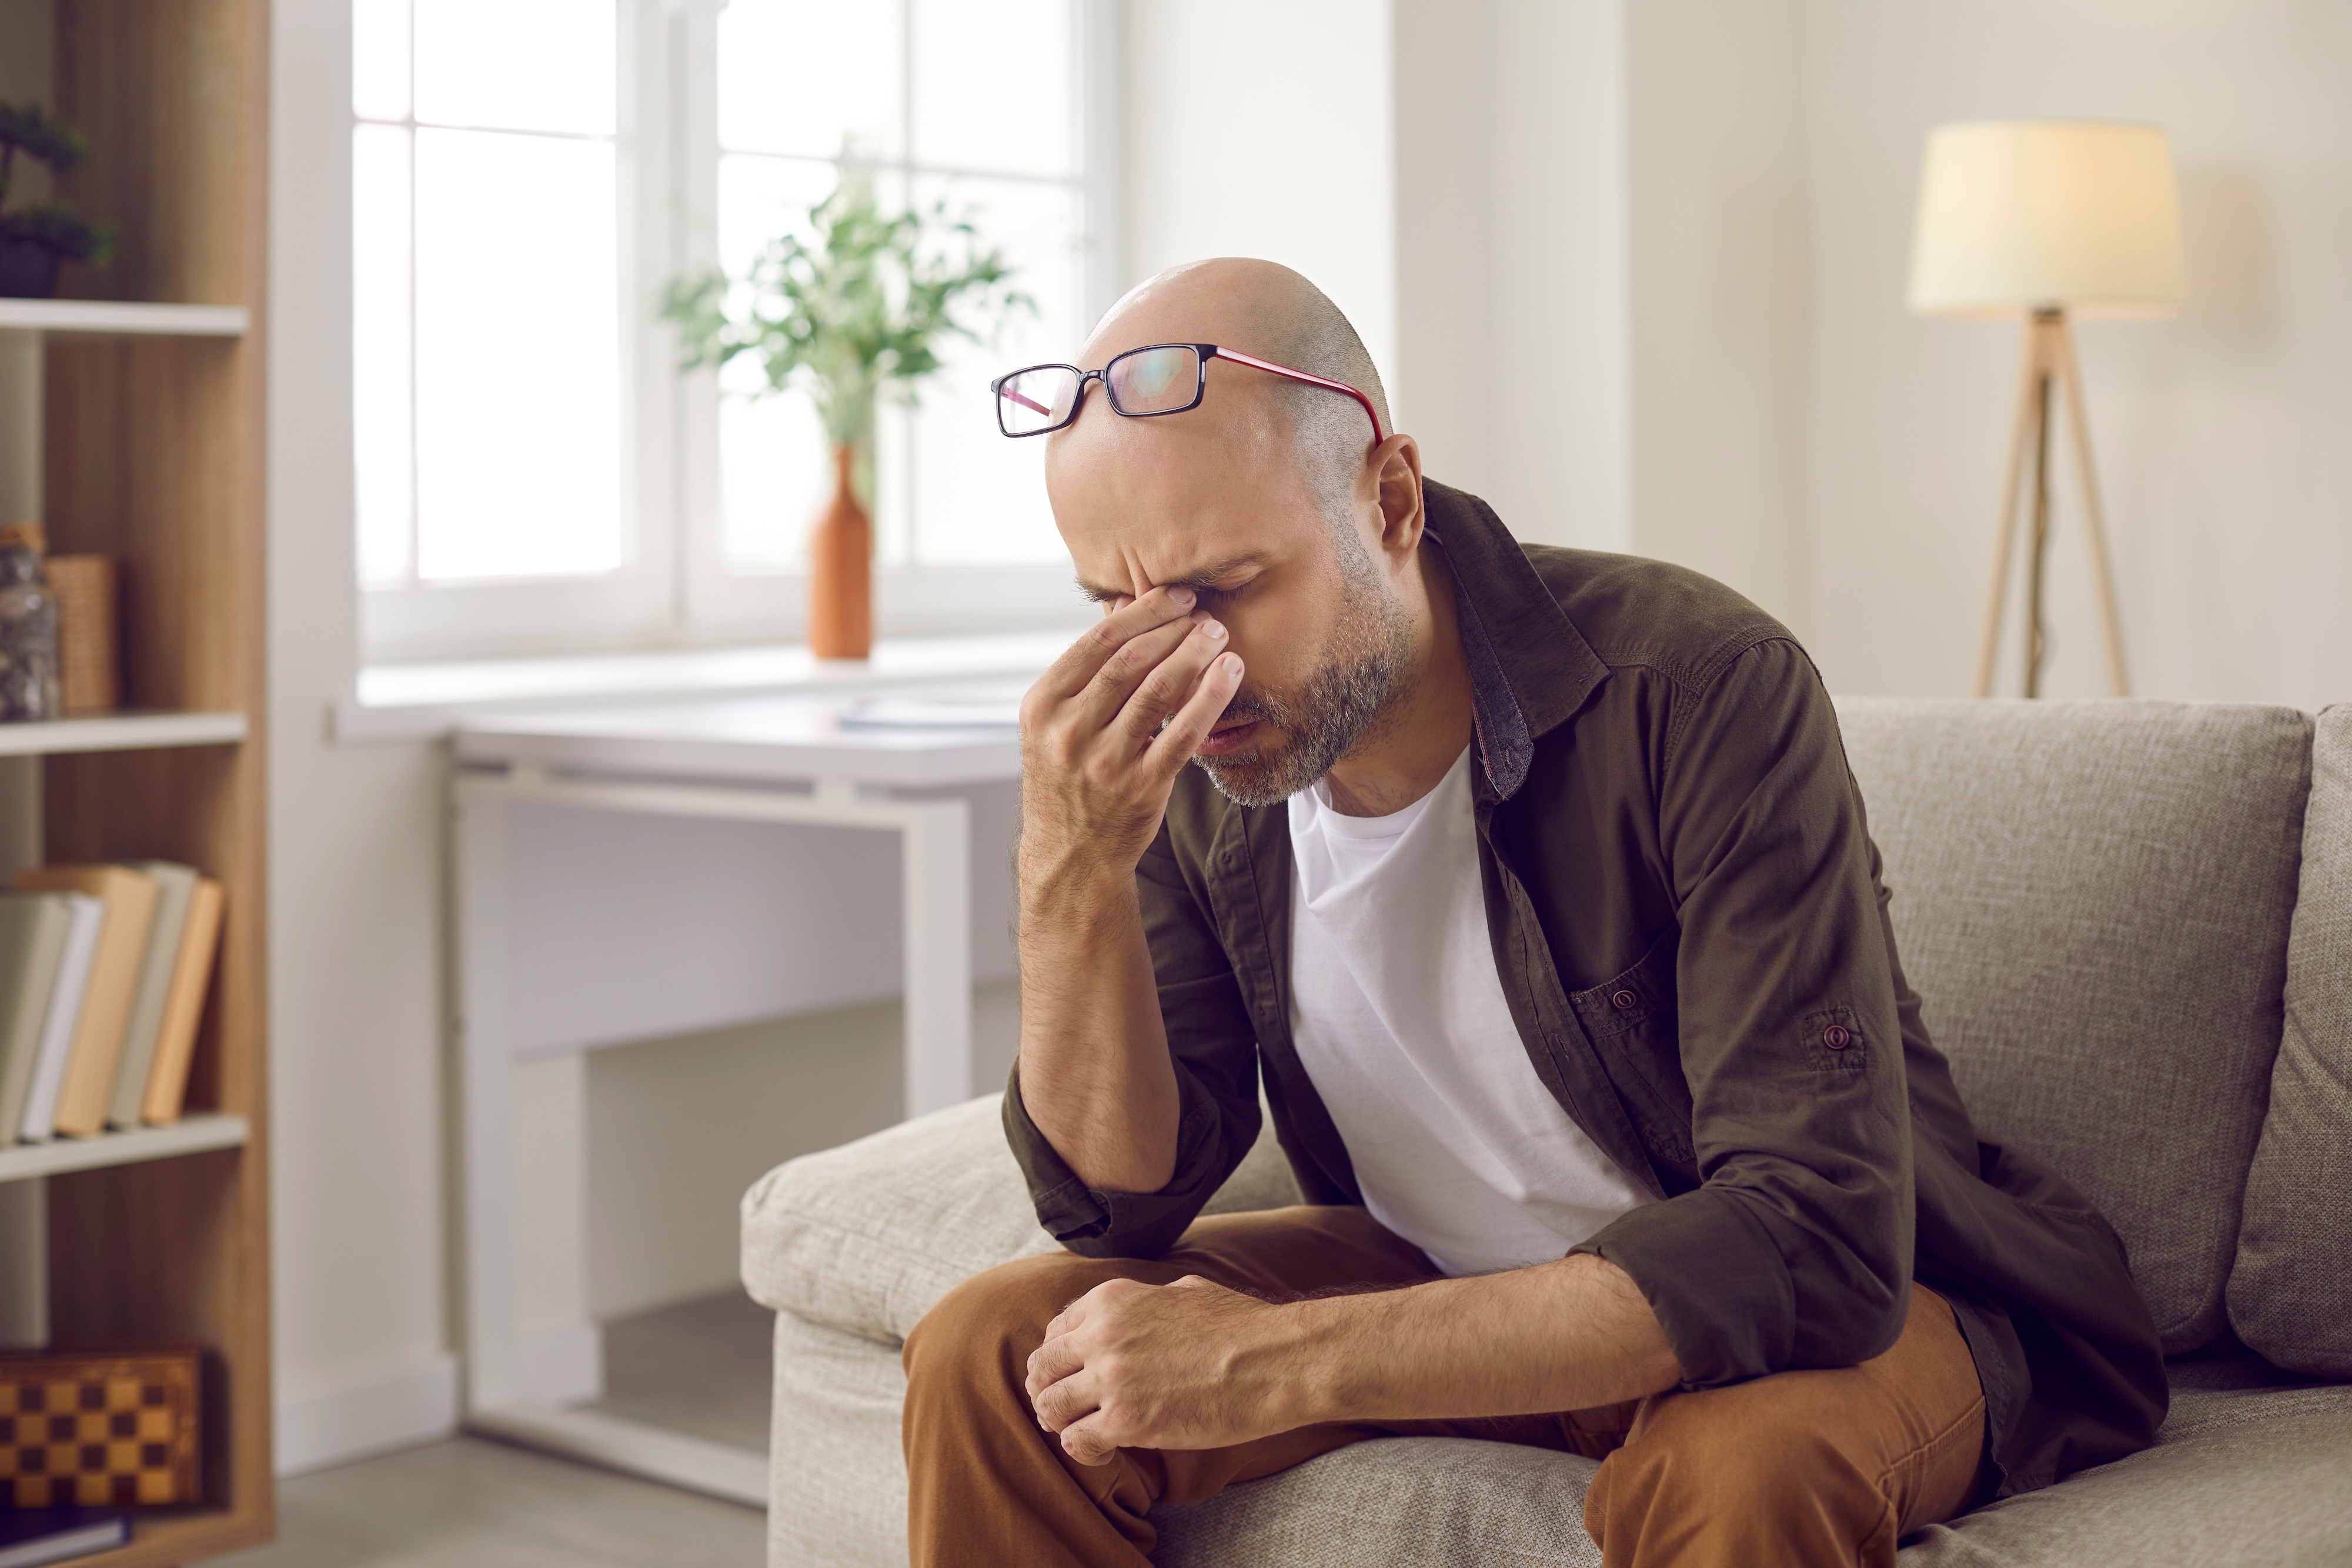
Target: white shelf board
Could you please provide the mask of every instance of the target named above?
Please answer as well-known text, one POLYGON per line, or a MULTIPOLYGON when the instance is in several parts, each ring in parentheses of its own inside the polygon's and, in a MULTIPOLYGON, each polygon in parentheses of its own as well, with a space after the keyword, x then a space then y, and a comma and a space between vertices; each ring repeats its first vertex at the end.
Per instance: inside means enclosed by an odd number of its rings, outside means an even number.
POLYGON ((206 1151, 244 1146, 251 1136, 248 1122, 241 1115, 197 1113, 171 1126, 129 1129, 86 1139, 62 1137, 45 1143, 0 1145, 0 1182, 123 1165, 206 1151))
POLYGON ((247 736, 247 717, 240 712, 196 712, 193 713, 127 713, 35 723, 0 723, 0 756, 73 753, 232 744, 243 741, 247 736))
POLYGON ((250 314, 244 307, 63 299, 0 298, 0 330, 9 329, 123 335, 241 337, 250 329, 250 314))

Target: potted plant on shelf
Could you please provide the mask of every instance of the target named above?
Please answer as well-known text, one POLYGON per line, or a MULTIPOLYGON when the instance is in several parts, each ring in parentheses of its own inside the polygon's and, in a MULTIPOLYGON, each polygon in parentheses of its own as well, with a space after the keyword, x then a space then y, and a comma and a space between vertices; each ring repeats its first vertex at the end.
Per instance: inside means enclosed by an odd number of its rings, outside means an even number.
POLYGON ((767 243, 740 278, 715 272, 673 279, 665 292, 662 314, 677 329, 684 370, 721 366, 740 355, 751 355, 765 377, 757 397, 803 388, 815 404, 835 457, 834 494, 811 534, 809 643, 819 659, 864 659, 872 643, 872 439, 877 402, 887 391, 912 406, 919 382, 941 368, 936 346, 949 335, 978 340, 981 321, 998 320, 1032 301, 1005 286, 1012 274, 997 248, 982 248, 972 223, 950 218, 944 206, 887 214, 877 206, 870 179, 852 171, 805 216, 805 233, 787 233, 767 243))
POLYGON ((67 259, 104 267, 116 253, 117 236, 113 225, 86 221, 67 204, 53 201, 5 211, 18 153, 47 166, 57 176, 69 174, 88 158, 88 142, 79 131, 34 104, 0 103, 0 298, 47 298, 54 294, 59 263, 67 259))

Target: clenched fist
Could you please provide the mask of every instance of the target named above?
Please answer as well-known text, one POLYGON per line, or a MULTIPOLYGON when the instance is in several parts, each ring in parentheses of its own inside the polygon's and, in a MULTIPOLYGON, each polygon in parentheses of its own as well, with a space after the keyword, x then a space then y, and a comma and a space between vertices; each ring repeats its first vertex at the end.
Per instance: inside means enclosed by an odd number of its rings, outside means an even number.
POLYGON ((1190 1274, 1163 1288, 1124 1279, 1107 1281, 1069 1304, 1046 1328, 1045 1343, 1029 1358, 1024 1386, 1041 1427, 1056 1435, 1066 1452, 1083 1465, 1102 1465, 1124 1447, 1192 1449, 1223 1447, 1288 1429, 1312 1418, 1313 1411, 1300 1403, 1298 1313, 1190 1274))

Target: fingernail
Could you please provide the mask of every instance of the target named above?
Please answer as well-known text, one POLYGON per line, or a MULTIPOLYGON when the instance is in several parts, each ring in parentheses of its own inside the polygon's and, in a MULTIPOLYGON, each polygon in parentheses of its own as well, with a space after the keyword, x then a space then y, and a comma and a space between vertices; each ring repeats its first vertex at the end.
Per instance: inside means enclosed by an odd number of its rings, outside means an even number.
POLYGON ((1181 609, 1190 610, 1197 600, 1194 591, 1181 586, 1168 590, 1169 599, 1181 609))
POLYGON ((1207 620, 1201 623, 1203 633, 1213 640, 1222 640, 1227 635, 1226 629, 1216 620, 1207 620))
POLYGON ((1217 661, 1218 666, 1223 673, 1230 675, 1239 674, 1242 664, 1238 655, 1228 653, 1217 661))

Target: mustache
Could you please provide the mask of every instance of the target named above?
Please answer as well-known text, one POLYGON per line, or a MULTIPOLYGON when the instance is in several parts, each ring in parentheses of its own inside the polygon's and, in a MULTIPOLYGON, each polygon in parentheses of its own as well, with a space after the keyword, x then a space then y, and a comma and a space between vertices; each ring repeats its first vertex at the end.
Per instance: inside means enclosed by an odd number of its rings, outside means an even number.
POLYGON ((1236 693, 1212 725, 1211 729, 1250 722, 1264 723, 1271 728, 1287 733, 1297 730, 1301 721, 1297 706, 1275 695, 1244 690, 1236 693))

